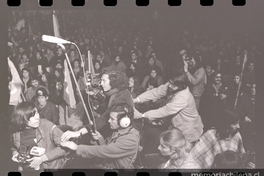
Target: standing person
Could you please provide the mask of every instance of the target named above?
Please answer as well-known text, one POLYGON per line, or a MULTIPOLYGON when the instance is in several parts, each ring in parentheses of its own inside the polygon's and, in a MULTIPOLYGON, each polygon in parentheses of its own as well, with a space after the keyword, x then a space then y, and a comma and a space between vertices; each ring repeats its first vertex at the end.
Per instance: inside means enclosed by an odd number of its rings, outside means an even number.
POLYGON ((47 90, 44 88, 41 88, 37 89, 35 97, 36 99, 36 106, 40 114, 40 118, 46 119, 52 122, 57 125, 59 125, 59 115, 58 108, 52 103, 48 101, 49 96, 47 90))
POLYGON ((197 110, 199 110, 199 106, 201 97, 205 89, 205 85, 207 84, 207 80, 206 73, 204 69, 201 64, 200 57, 195 55, 190 57, 185 60, 183 60, 184 62, 184 71, 188 79, 191 86, 190 87, 191 93, 192 93, 194 97, 197 110))
MULTIPOLYGON (((131 94, 127 88, 128 88, 128 79, 125 74, 125 73, 118 71, 112 69, 112 68, 108 67, 108 68, 104 70, 101 79, 101 85, 106 96, 107 105, 107 109, 100 117, 95 119, 96 126, 98 131, 102 132, 101 133, 106 133, 105 135, 109 133, 109 127, 107 124, 107 114, 109 114, 109 110, 114 106, 120 103, 126 103, 130 106, 134 107, 133 100, 131 94), (103 132, 102 131, 103 126, 104 128, 103 132)), ((86 126, 86 127, 80 129, 80 130, 73 132, 74 131, 69 131, 65 132, 62 136, 62 140, 67 140, 71 138, 75 138, 88 133, 90 128, 92 128, 90 126, 86 126)))
POLYGON ((132 169, 134 168, 133 164, 137 156, 139 146, 140 136, 138 131, 133 126, 133 115, 134 117, 133 107, 125 103, 121 103, 113 106, 109 113, 110 117, 108 120, 111 129, 115 131, 110 137, 105 140, 99 132, 92 133, 93 139, 99 142, 100 145, 90 146, 92 145, 78 145, 71 141, 65 141, 61 142, 61 146, 69 148, 76 151, 76 154, 82 157, 87 158, 93 158, 98 159, 96 158, 102 159, 96 162, 102 166, 99 166, 104 168, 127 169, 132 169))
POLYGON ((45 169, 62 169, 65 162, 64 154, 65 156, 66 152, 60 146, 62 131, 55 125, 51 122, 45 119, 41 119, 36 107, 33 102, 23 102, 16 107, 13 112, 11 116, 11 123, 12 127, 17 130, 12 136, 13 147, 11 148, 12 154, 12 160, 20 165, 24 164, 20 163, 19 154, 19 150, 22 147, 27 147, 29 151, 35 146, 36 146, 45 150, 44 154, 27 159, 28 164, 24 165, 21 169, 33 169, 41 171, 45 169))
MULTIPOLYGON (((136 103, 142 103, 150 100, 157 99, 167 96, 167 103, 163 106, 157 109, 150 110, 142 114, 137 114, 136 118, 142 118, 150 120, 150 121, 158 119, 166 119, 171 120, 169 126, 178 128, 189 142, 194 143, 199 139, 203 132, 203 126, 200 115, 198 113, 196 108, 194 99, 187 85, 188 84, 187 77, 183 72, 180 76, 171 77, 170 81, 158 87, 143 93, 133 100, 136 103)), ((158 141, 157 136, 165 129, 156 129, 154 134, 151 138, 151 146, 153 146, 158 145, 158 141), (153 137, 154 139, 154 145, 153 144, 153 137)))

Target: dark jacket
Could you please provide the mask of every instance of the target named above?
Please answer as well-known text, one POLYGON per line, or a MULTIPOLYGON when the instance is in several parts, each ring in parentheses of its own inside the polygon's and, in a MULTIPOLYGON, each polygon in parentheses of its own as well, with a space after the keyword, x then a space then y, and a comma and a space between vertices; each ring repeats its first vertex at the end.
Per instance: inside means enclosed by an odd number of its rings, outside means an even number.
POLYGON ((46 105, 42 108, 39 107, 38 103, 36 103, 36 106, 39 112, 40 116, 40 118, 46 119, 52 122, 57 125, 59 125, 59 115, 58 108, 56 108, 56 106, 52 103, 48 101, 47 101, 46 105))
MULTIPOLYGON (((108 124, 109 117, 109 113, 112 107, 113 107, 120 103, 126 103, 132 107, 134 107, 134 105, 133 101, 132 96, 128 89, 122 89, 124 90, 120 90, 115 93, 111 95, 109 100, 107 109, 100 117, 95 119, 95 123, 96 123, 97 130, 99 130, 107 124, 108 124)), ((87 125, 86 127, 89 132, 90 125, 87 125)))

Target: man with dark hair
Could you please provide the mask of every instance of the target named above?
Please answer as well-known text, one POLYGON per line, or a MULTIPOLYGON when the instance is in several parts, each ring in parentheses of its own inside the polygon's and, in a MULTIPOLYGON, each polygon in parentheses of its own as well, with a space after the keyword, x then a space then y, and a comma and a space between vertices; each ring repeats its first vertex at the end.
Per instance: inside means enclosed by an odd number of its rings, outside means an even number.
MULTIPOLYGON (((132 107, 134 107, 133 100, 131 94, 127 88, 128 88, 128 79, 125 74, 125 73, 118 71, 115 70, 110 67, 103 69, 103 73, 101 79, 101 86, 106 96, 107 104, 107 110, 99 117, 95 119, 96 126, 97 128, 101 133, 106 133, 106 135, 109 135, 109 126, 107 126, 107 122, 109 111, 111 108, 120 103, 126 103, 132 107), (102 132, 102 128, 104 128, 103 132, 102 132)), ((87 134, 91 128, 91 127, 92 126, 88 125, 86 127, 82 128, 78 131, 72 132, 74 131, 69 131, 65 132, 62 136, 62 140, 67 140, 73 137, 79 137, 80 135, 87 134)))
MULTIPOLYGON (((194 98, 189 90, 187 86, 187 78, 184 73, 180 75, 171 78, 169 82, 151 90, 145 92, 138 96, 134 101, 136 103, 142 103, 150 100, 157 99, 162 97, 167 96, 167 102, 164 106, 157 109, 148 111, 134 118, 140 118, 140 116, 145 119, 151 120, 150 121, 162 118, 165 119, 171 119, 170 127, 175 127, 181 130, 183 134, 188 141, 193 143, 199 139, 203 132, 203 126, 200 115, 198 113, 195 104, 194 98)), ((158 135, 154 135, 157 137, 158 135)))
POLYGON ((35 95, 38 88, 43 87, 43 86, 39 84, 39 79, 38 77, 33 75, 31 79, 31 87, 28 88, 25 94, 26 101, 32 101, 32 99, 35 95))
POLYGON ((215 156, 220 153, 230 150, 237 152, 244 155, 245 151, 243 145, 242 138, 238 130, 240 128, 239 123, 239 118, 240 120, 238 113, 233 109, 229 108, 224 110, 220 113, 221 119, 218 119, 217 124, 216 122, 215 128, 213 128, 204 133, 194 147, 191 152, 191 154, 195 160, 200 166, 201 168, 208 169, 212 166, 214 159, 215 156))
POLYGON ((76 150, 76 154, 84 158, 98 158, 103 159, 98 162, 96 166, 92 167, 98 167, 98 163, 100 168, 107 168, 128 169, 132 169, 134 168, 133 164, 137 156, 139 146, 140 136, 138 131, 133 126, 133 120, 134 112, 133 107, 125 103, 121 103, 112 107, 109 114, 110 118, 108 120, 111 129, 116 131, 110 137, 105 140, 99 132, 92 133, 93 140, 98 141, 99 145, 92 146, 88 145, 78 145, 71 141, 67 141, 61 142, 61 146, 70 148, 72 150, 76 150))
POLYGON ((40 115, 40 118, 46 119, 52 122, 57 125, 59 125, 59 114, 58 110, 54 104, 48 101, 49 96, 47 90, 45 88, 41 87, 42 88, 37 89, 35 97, 35 103, 40 115))
POLYGON ((193 94, 197 110, 199 110, 199 106, 201 97, 205 89, 205 85, 207 84, 207 80, 206 73, 201 63, 201 59, 199 55, 195 55, 188 57, 182 61, 184 61, 184 71, 186 75, 191 86, 190 87, 191 93, 193 94))

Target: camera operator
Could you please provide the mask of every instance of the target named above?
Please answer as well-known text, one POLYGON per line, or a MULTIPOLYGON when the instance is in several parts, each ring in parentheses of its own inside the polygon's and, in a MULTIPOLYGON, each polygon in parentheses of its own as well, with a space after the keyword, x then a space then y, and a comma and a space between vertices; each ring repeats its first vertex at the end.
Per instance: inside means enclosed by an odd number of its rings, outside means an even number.
MULTIPOLYGON (((134 107, 133 99, 132 98, 131 94, 127 88, 128 88, 128 79, 125 74, 125 73, 115 70, 111 67, 107 67, 102 71, 101 84, 102 87, 105 95, 106 95, 107 109, 101 116, 95 119, 96 126, 98 131, 99 131, 104 135, 109 135, 109 131, 111 131, 108 124, 107 123, 109 111, 113 106, 115 106, 120 103, 127 103, 129 106, 134 107)), ((63 134, 61 138, 63 142, 64 141, 68 140, 71 138, 76 138, 88 133, 92 126, 88 125, 75 132, 73 131, 67 131, 63 134)))

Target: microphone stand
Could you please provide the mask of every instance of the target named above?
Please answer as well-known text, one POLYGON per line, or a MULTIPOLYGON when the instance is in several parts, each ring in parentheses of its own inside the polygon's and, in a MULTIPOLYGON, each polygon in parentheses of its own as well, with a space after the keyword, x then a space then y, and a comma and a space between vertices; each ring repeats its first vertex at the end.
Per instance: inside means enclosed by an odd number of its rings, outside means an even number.
MULTIPOLYGON (((84 75, 85 85, 87 85, 87 83, 88 83, 84 66, 84 60, 80 51, 79 47, 73 42, 70 43, 73 44, 77 49, 79 53, 81 61, 82 61, 83 75, 84 75)), ((92 118, 93 122, 94 126, 93 124, 94 129, 93 129, 95 132, 96 128, 95 119, 93 114, 93 110, 91 105, 90 103, 90 99, 89 94, 87 94, 88 98, 88 106, 90 111, 88 111, 89 114, 92 118)), ((88 56, 86 57, 89 57, 89 53, 88 51, 88 56)), ((87 60, 89 61, 89 59, 87 60)), ((87 63, 89 64, 91 63, 87 63)))
MULTIPOLYGON (((91 126, 93 126, 93 122, 91 120, 89 116, 88 111, 83 98, 79 87, 78 83, 74 74, 72 74, 73 78, 77 88, 78 94, 79 92, 80 98, 81 100, 86 114, 89 122, 91 126)), ((62 44, 58 44, 63 50, 67 61, 70 69, 72 73, 74 73, 72 67, 70 63, 70 61, 67 54, 65 46, 62 44)), ((95 128, 94 130, 89 129, 92 130, 89 132, 94 132, 95 128)))
POLYGON ((240 79, 238 86, 238 88, 235 101, 234 109, 236 109, 239 95, 241 87, 243 75, 246 61, 247 61, 247 54, 245 53, 244 59, 243 63, 242 68, 240 79))

